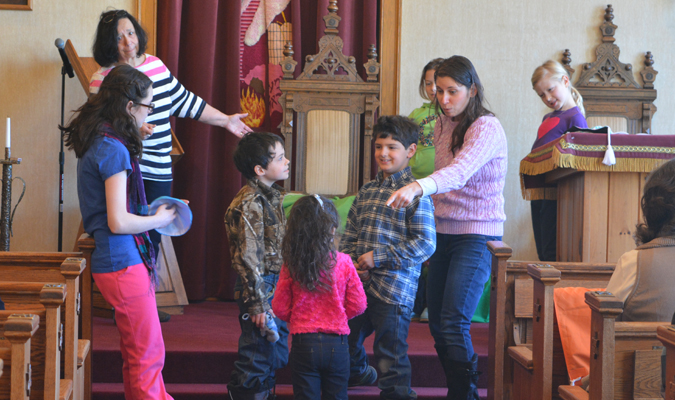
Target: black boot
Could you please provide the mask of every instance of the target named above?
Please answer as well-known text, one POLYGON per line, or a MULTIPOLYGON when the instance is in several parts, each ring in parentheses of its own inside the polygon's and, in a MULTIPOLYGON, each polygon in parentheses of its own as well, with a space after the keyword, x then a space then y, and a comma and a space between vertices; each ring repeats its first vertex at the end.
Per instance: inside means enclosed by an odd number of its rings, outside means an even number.
POLYGON ((481 372, 477 371, 477 363, 478 359, 477 354, 475 354, 470 362, 463 362, 447 359, 441 359, 445 370, 448 390, 447 400, 479 400, 477 385, 478 379, 481 372))

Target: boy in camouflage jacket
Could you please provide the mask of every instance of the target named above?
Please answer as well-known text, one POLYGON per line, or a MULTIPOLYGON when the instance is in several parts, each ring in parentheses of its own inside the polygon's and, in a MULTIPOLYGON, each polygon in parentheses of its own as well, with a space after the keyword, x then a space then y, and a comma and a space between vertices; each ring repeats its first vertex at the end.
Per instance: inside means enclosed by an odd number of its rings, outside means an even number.
POLYGON ((239 321, 242 332, 239 341, 239 360, 235 362, 228 388, 232 400, 249 399, 262 400, 268 397, 275 384, 275 370, 284 367, 288 360, 287 328, 285 322, 274 317, 280 338, 277 342, 272 343, 262 336, 260 329, 265 327, 268 314, 272 316, 271 303, 282 261, 280 249, 285 230, 286 220, 282 205, 284 190, 274 182, 289 178, 289 162, 285 157, 283 142, 281 138, 271 133, 255 132, 243 137, 235 150, 234 161, 237 168, 248 180, 231 203, 225 215, 225 221, 232 260, 232 266, 238 274, 235 286, 235 298, 240 309, 239 321))

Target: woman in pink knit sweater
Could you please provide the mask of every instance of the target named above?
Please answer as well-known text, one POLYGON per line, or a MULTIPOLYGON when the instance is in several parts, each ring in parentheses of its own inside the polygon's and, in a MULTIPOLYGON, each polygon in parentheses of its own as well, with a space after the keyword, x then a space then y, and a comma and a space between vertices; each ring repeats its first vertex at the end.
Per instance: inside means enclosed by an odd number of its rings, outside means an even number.
POLYGON ((503 191, 507 167, 507 147, 505 133, 499 121, 483 104, 483 87, 472 63, 466 57, 454 56, 447 59, 437 68, 435 76, 437 103, 442 113, 436 124, 434 132, 435 160, 435 172, 429 176, 410 184, 394 193, 387 202, 393 207, 402 207, 410 203, 415 196, 432 195, 434 201, 437 237, 437 250, 429 260, 428 289, 429 323, 435 346, 445 372, 448 388, 448 399, 478 399, 476 384, 478 379, 477 356, 474 352, 469 331, 470 322, 490 273, 490 255, 486 245, 487 241, 501 240, 505 218, 503 191))
POLYGON ((350 257, 336 251, 333 241, 335 232, 339 225, 339 214, 331 201, 318 195, 303 197, 294 204, 286 225, 286 232, 282 246, 282 254, 284 261, 272 304, 273 310, 277 317, 287 322, 292 339, 292 347, 289 360, 292 371, 294 399, 346 399, 350 368, 348 337, 349 332, 348 320, 364 312, 367 304, 362 283, 350 257))

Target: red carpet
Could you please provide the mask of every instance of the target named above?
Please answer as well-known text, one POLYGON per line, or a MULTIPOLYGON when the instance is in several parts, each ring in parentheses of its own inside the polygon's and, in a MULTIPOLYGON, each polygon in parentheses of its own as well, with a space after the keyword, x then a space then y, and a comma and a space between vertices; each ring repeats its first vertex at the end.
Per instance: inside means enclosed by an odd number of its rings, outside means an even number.
MULTIPOLYGON (((237 317, 238 313, 236 305, 230 302, 206 302, 185 306, 185 315, 174 315, 168 323, 161 324, 166 348, 166 362, 163 374, 168 391, 176 400, 191 399, 207 400, 225 398, 227 391, 226 386, 236 357, 237 343, 240 331, 237 317)), ((94 327, 93 364, 94 400, 123 400, 122 375, 122 363, 119 347, 119 334, 111 319, 95 318, 94 327)), ((412 322, 410 328, 408 342, 413 373, 412 384, 420 399, 440 399, 445 397, 445 380, 440 363, 437 358, 427 324, 412 322)), ((471 329, 474 346, 479 356, 479 371, 487 370, 487 346, 488 324, 473 324, 471 329)), ((277 395, 281 399, 292 399, 289 367, 278 371, 277 395)), ((350 399, 376 399, 380 396, 377 387, 349 389, 350 399)), ((365 343, 372 361, 372 336, 365 343)), ((484 372, 479 383, 482 388, 486 387, 487 377, 484 372)), ((486 396, 486 389, 481 395, 486 396)))

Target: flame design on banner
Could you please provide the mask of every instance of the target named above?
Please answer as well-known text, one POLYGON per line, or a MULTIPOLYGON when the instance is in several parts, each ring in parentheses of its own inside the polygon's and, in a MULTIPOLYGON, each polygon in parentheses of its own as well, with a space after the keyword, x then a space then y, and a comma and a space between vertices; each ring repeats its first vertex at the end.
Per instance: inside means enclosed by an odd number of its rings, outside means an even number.
POLYGON ((242 120, 245 124, 252 128, 260 127, 265 120, 266 110, 264 99, 258 96, 255 90, 251 91, 249 86, 245 91, 242 88, 242 95, 240 100, 242 113, 248 113, 249 115, 242 120))

